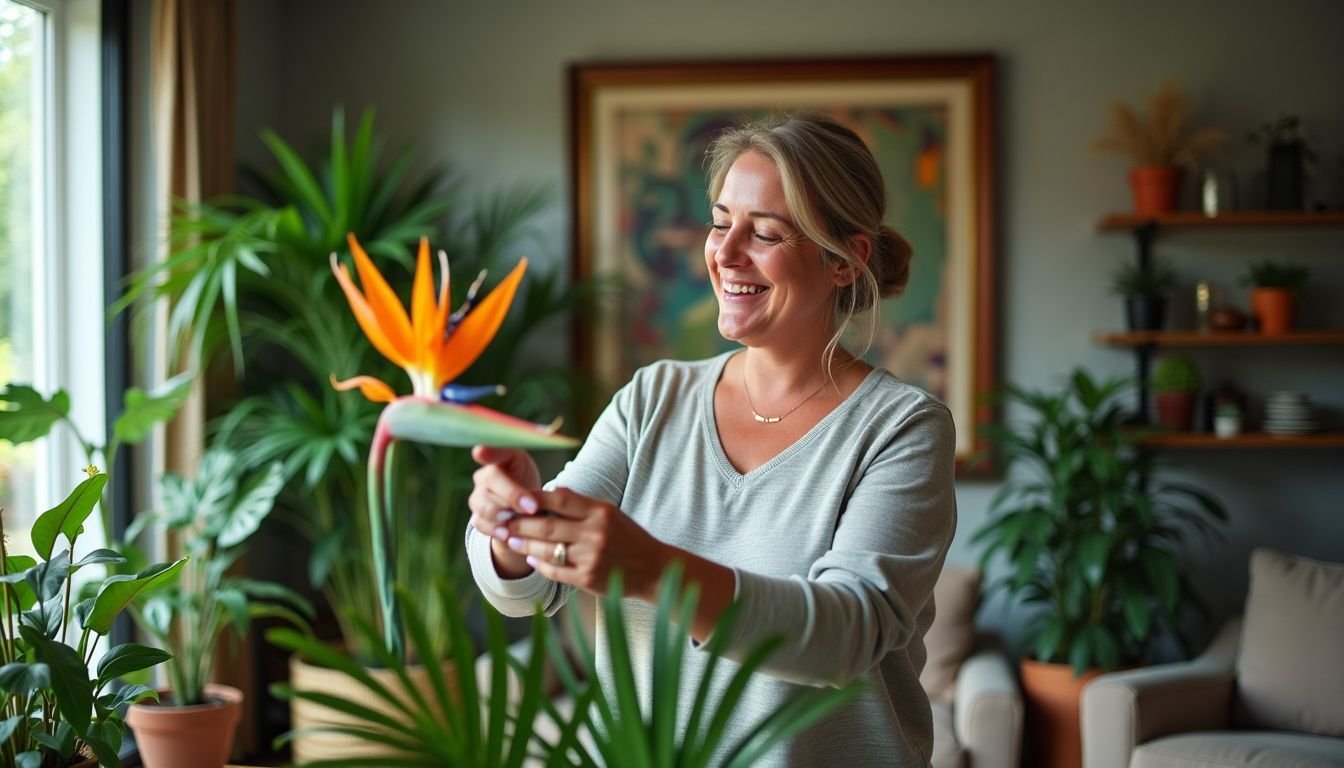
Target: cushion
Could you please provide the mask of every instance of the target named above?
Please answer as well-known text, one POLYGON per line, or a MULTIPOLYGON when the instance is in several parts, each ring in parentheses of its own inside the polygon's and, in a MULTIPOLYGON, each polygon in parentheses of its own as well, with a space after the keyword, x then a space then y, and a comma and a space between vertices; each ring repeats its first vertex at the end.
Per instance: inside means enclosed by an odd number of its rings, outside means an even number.
POLYGON ((1259 547, 1251 555, 1249 589, 1237 662, 1237 694, 1233 712, 1234 722, 1241 727, 1282 729, 1344 738, 1344 663, 1340 663, 1344 640, 1344 565, 1317 561, 1259 547))
POLYGON ((920 676, 920 682, 931 699, 950 703, 954 695, 954 685, 959 667, 973 649, 975 642, 974 616, 977 611, 980 591, 981 575, 978 569, 961 567, 945 567, 934 588, 935 618, 924 638, 928 658, 920 676))
POLYGON ((1332 738, 1272 731, 1224 731, 1220 732, 1196 732, 1160 738, 1138 746, 1133 753, 1129 768, 1339 768, 1344 745, 1332 738))

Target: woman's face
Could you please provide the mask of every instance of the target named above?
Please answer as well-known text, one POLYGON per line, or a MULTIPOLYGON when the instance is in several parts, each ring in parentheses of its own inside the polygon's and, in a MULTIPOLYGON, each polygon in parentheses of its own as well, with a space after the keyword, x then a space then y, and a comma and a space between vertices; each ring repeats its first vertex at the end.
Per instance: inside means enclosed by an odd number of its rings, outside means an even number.
POLYGON ((813 336, 829 338, 833 326, 832 293, 839 280, 836 271, 827 267, 820 247, 797 230, 786 204, 782 181, 771 159, 751 150, 738 158, 729 169, 717 200, 712 205, 712 225, 705 244, 706 265, 719 304, 718 329, 725 338, 753 346, 798 343, 813 336))

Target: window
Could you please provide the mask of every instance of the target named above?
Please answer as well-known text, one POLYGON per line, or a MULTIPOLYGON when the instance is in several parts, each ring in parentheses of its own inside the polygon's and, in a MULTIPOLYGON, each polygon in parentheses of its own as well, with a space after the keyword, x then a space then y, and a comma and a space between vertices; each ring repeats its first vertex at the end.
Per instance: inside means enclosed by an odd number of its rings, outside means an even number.
MULTIPOLYGON (((69 392, 73 417, 85 439, 101 445, 104 432, 102 259, 100 195, 99 32, 96 0, 0 0, 0 383, 28 383, 47 396, 59 388, 69 392)), ((83 476, 84 452, 67 430, 58 426, 52 437, 18 446, 0 440, 0 495, 11 552, 27 551, 31 544, 28 529, 34 517, 60 501, 83 476)), ((78 548, 100 546, 104 535, 93 517, 78 548)))

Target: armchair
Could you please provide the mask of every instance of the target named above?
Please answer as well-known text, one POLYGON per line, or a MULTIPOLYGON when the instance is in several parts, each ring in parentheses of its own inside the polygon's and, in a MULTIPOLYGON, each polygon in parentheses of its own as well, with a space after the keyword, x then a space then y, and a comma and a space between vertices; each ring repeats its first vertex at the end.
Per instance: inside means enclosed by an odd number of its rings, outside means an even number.
POLYGON ((1259 548, 1251 555, 1251 587, 1244 618, 1230 620, 1203 654, 1191 661, 1101 675, 1088 684, 1082 695, 1083 765, 1087 768, 1140 768, 1286 766, 1305 768, 1344 767, 1344 667, 1339 662, 1340 649, 1344 647, 1344 564, 1323 563, 1259 548))

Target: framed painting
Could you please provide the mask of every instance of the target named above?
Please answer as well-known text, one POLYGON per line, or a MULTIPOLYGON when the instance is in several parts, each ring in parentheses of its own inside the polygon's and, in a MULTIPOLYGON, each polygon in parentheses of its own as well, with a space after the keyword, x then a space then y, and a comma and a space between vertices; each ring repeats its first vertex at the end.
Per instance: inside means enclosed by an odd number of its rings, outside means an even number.
POLYGON ((709 285, 703 248, 710 216, 704 158, 707 145, 723 128, 800 108, 825 111, 857 132, 874 152, 888 187, 887 223, 909 239, 914 250, 909 286, 902 296, 883 301, 868 360, 929 391, 948 405, 956 421, 959 474, 988 474, 988 463, 967 464, 979 447, 979 427, 995 416, 984 395, 996 386, 994 59, 988 55, 683 63, 583 63, 570 68, 574 276, 619 276, 620 297, 581 317, 574 334, 577 358, 584 371, 609 388, 623 384, 637 367, 662 358, 699 359, 734 347, 717 333, 717 303, 709 285))

